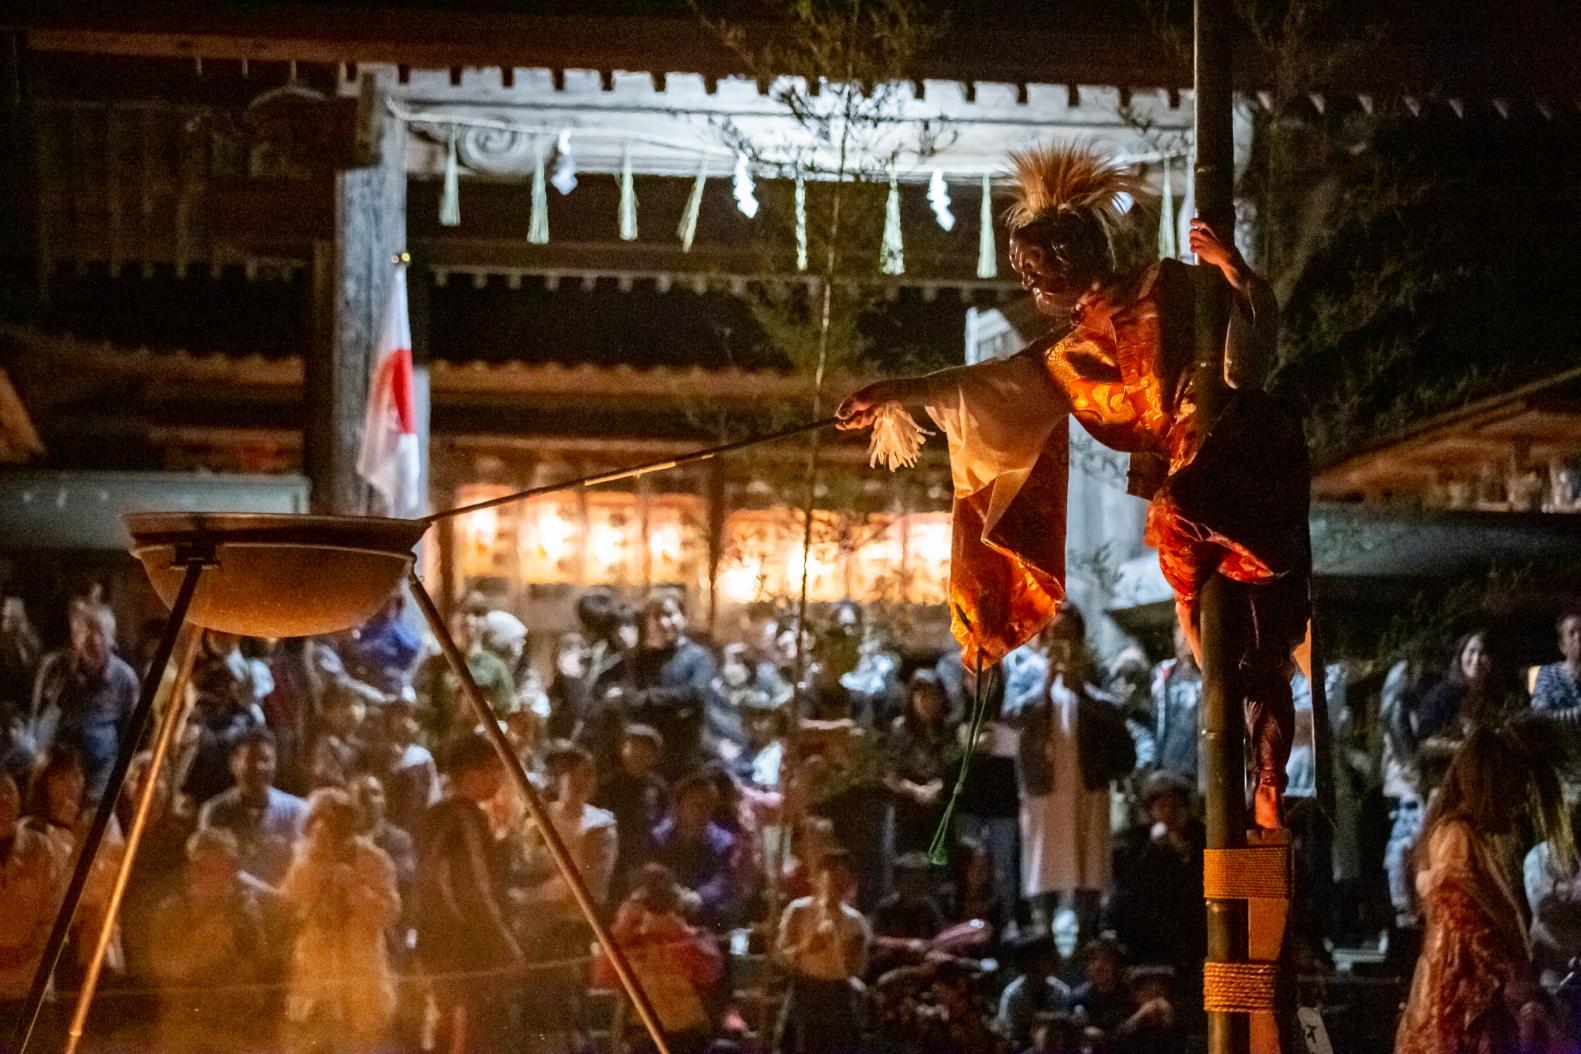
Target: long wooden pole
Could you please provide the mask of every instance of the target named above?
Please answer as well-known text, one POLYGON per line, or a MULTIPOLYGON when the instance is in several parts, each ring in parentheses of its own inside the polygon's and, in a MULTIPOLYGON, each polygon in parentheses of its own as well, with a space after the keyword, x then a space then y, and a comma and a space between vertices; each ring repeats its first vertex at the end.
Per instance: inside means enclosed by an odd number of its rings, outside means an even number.
MULTIPOLYGON (((1199 602, 1202 680, 1202 755, 1206 778, 1206 844, 1211 850, 1245 847, 1246 791, 1242 703, 1230 657, 1239 630, 1227 594, 1231 584, 1215 573, 1204 586, 1199 602)), ((1198 212, 1220 236, 1230 237, 1234 229, 1232 100, 1233 84, 1230 0, 1194 0, 1195 147, 1194 196, 1198 212)), ((1195 424, 1198 437, 1207 435, 1228 401, 1223 376, 1223 355, 1229 308, 1227 284, 1215 269, 1199 268, 1195 300, 1195 424)), ((1247 957, 1247 913, 1244 901, 1210 900, 1206 902, 1209 961, 1244 962, 1247 957)), ((1217 1011, 1208 1014, 1209 1054, 1244 1054, 1250 1047, 1247 1015, 1217 1011)))
POLYGON ((414 571, 409 576, 410 592, 428 624, 491 744, 496 750, 532 818, 538 826, 551 855, 650 1036, 659 1054, 669 1054, 661 1023, 632 966, 604 923, 600 906, 590 892, 571 853, 552 822, 548 809, 470 672, 466 659, 450 634, 435 603, 414 571))
POLYGON ((623 468, 506 494, 487 500, 433 513, 423 518, 423 522, 432 523, 544 495, 582 487, 593 486, 675 468, 687 464, 708 460, 726 454, 833 426, 838 423, 838 418, 828 417, 800 424, 776 432, 748 437, 713 447, 701 449, 666 459, 659 459, 623 468))
POLYGON ((187 720, 186 690, 202 636, 201 630, 190 633, 157 731, 150 764, 139 793, 135 811, 109 899, 77 999, 67 1038, 66 1054, 74 1054, 80 1044, 125 893, 152 810, 169 749, 187 720))
POLYGON ((72 876, 66 888, 21 1013, 14 1026, 11 1049, 20 1054, 26 1054, 49 983, 66 941, 84 888, 113 812, 130 763, 146 730, 157 693, 203 570, 212 562, 211 554, 178 551, 178 562, 185 565, 185 573, 135 707, 123 730, 117 757, 89 827, 81 843, 72 876))

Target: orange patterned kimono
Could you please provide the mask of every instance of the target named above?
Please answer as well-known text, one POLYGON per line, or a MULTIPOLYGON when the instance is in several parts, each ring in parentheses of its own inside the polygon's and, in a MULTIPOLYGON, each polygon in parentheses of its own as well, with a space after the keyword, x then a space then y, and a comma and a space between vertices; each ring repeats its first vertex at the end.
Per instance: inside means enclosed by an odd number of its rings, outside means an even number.
POLYGON ((1234 300, 1226 347, 1226 376, 1237 392, 1205 440, 1195 434, 1191 385, 1194 279, 1189 266, 1164 260, 1109 306, 1087 311, 1061 339, 1035 342, 1012 356, 930 375, 927 410, 949 439, 955 495, 955 530, 951 585, 954 631, 967 664, 992 663, 1039 632, 1062 602, 1068 457, 1067 413, 1105 446, 1131 454, 1129 490, 1150 500, 1146 535, 1175 594, 1181 623, 1195 641, 1197 593, 1216 570, 1232 581, 1234 600, 1244 607, 1244 636, 1231 644, 1260 774, 1280 787, 1293 724, 1289 680, 1309 615, 1307 518, 1309 470, 1299 421, 1256 387, 1258 370, 1271 350, 1278 306, 1260 278, 1234 300))

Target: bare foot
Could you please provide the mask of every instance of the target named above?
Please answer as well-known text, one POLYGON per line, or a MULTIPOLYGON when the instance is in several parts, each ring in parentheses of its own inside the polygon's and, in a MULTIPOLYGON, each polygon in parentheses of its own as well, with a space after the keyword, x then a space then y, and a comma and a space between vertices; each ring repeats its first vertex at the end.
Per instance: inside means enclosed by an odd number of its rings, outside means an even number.
POLYGON ((1279 791, 1271 784, 1259 783, 1254 790, 1253 805, 1253 822, 1259 828, 1266 830, 1276 830, 1282 827, 1282 814, 1279 791))

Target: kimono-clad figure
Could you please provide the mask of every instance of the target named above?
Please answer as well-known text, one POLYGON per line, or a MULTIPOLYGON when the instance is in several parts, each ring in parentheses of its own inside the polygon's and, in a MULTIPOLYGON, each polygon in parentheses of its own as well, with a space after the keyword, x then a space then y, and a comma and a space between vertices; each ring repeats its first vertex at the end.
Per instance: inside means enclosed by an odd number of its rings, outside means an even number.
POLYGON ((1197 652, 1199 591, 1215 571, 1226 577, 1229 602, 1239 609, 1226 672, 1244 701, 1255 769, 1254 821, 1263 828, 1281 827, 1279 804, 1293 723, 1290 681, 1309 618, 1308 460, 1298 419, 1260 389, 1277 331, 1277 304, 1269 287, 1230 244, 1200 220, 1192 221, 1190 247, 1233 291, 1223 370, 1234 397, 1206 429, 1196 421, 1193 370, 1195 300, 1199 268, 1153 257, 1151 220, 1139 220, 1140 182, 1086 146, 1055 145, 1011 156, 1017 196, 1008 214, 1011 262, 1041 314, 1070 324, 1011 356, 913 378, 878 382, 851 395, 838 411, 844 428, 876 427, 875 454, 883 457, 886 435, 918 434, 902 407, 921 404, 948 437, 955 495, 951 588, 953 630, 968 664, 991 664, 1046 626, 1063 600, 1069 414, 1105 446, 1130 454, 1128 490, 1150 500, 1146 534, 1176 595, 1177 615, 1197 652))

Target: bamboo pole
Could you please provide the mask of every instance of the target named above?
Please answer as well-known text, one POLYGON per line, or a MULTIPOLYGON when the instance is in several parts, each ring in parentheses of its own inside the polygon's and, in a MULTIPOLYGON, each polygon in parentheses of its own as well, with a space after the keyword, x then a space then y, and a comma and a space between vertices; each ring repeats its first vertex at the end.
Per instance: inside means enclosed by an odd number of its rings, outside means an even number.
POLYGON ((539 830, 552 857, 649 1034, 659 1054, 669 1054, 660 1021, 632 966, 604 923, 600 907, 588 888, 570 851, 555 828, 544 801, 501 728, 499 722, 471 674, 465 658, 449 632, 438 609, 415 572, 408 575, 410 591, 488 737, 539 830))
POLYGON ((754 436, 668 458, 506 494, 487 500, 429 514, 421 522, 431 523, 544 495, 582 487, 588 487, 644 475, 714 458, 718 456, 833 426, 838 423, 838 418, 829 416, 771 433, 754 436))
POLYGON ((111 893, 77 999, 67 1038, 66 1054, 75 1054, 83 1035, 106 955, 143 836, 150 818, 162 771, 171 746, 187 719, 186 690, 202 636, 201 629, 189 634, 156 735, 150 767, 141 787, 132 823, 126 837, 125 849, 117 870, 111 893))
MULTIPOLYGON (((1206 842, 1208 849, 1236 849, 1246 845, 1244 726, 1241 700, 1230 658, 1239 630, 1227 594, 1231 584, 1216 573, 1205 584, 1198 601, 1202 681, 1202 756, 1206 777, 1206 842)), ((1221 236, 1230 236, 1234 227, 1232 103, 1233 81, 1230 0, 1194 0, 1195 169, 1193 195, 1199 215, 1221 236)), ((1225 406, 1227 393, 1223 380, 1223 355, 1228 316, 1228 290, 1219 272, 1201 267, 1196 276, 1194 389, 1196 434, 1205 437, 1225 406)), ((1244 901, 1210 900, 1206 902, 1209 961, 1244 962, 1247 957, 1247 910, 1244 901)), ((1251 1042, 1247 1015, 1217 1011, 1208 1014, 1208 1048, 1211 1054, 1245 1054, 1251 1042)))
POLYGON ((65 944, 82 893, 109 822, 133 755, 148 725, 157 693, 204 568, 212 563, 212 553, 178 550, 177 562, 185 565, 185 573, 136 705, 123 732, 119 752, 78 853, 77 859, 21 1012, 13 1028, 11 1048, 19 1054, 26 1054, 49 983, 65 944))

